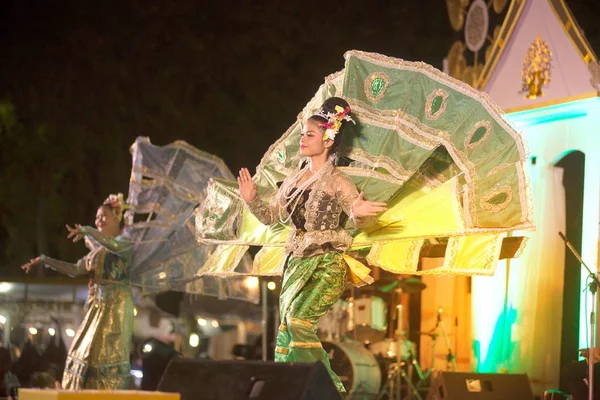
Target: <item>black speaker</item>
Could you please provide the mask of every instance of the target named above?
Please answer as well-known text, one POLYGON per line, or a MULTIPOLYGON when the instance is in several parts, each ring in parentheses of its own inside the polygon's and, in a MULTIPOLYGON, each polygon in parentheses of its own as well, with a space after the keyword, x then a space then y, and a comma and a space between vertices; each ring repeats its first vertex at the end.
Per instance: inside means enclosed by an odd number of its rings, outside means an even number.
POLYGON ((308 400, 314 399, 325 400, 340 400, 340 396, 335 387, 326 369, 322 363, 294 364, 254 361, 222 361, 173 359, 169 364, 158 387, 158 391, 169 392, 177 392, 181 394, 181 400, 308 400))
POLYGON ((508 399, 513 400, 532 400, 534 399, 529 381, 526 374, 489 374, 454 372, 440 372, 433 381, 428 393, 427 400, 504 400, 508 399))
POLYGON ((168 365, 173 358, 181 358, 181 356, 173 347, 154 338, 151 338, 141 343, 142 367, 143 376, 141 381, 140 390, 153 391, 157 389, 158 384, 165 372, 168 365))

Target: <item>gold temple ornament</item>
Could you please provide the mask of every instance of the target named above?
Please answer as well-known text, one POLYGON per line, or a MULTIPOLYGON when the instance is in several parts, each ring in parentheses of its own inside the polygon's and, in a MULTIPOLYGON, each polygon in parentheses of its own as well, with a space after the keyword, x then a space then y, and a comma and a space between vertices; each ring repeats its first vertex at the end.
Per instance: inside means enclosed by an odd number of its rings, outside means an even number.
POLYGON ((450 23, 453 29, 458 32, 462 30, 464 25, 465 20, 466 10, 469 4, 469 0, 446 0, 446 2, 450 23))
POLYGON ((489 19, 493 9, 496 14, 502 13, 508 4, 508 0, 446 0, 448 14, 451 26, 457 32, 463 31, 463 38, 454 42, 447 56, 449 75, 464 82, 477 89, 481 89, 481 78, 485 65, 489 62, 492 49, 499 38, 501 26, 497 24, 493 29, 489 19), (470 57, 464 56, 468 52, 470 57))
POLYGON ((522 93, 526 93, 526 98, 533 99, 543 96, 542 88, 550 83, 551 79, 551 71, 552 54, 548 45, 539 35, 529 48, 523 64, 522 77, 522 93))

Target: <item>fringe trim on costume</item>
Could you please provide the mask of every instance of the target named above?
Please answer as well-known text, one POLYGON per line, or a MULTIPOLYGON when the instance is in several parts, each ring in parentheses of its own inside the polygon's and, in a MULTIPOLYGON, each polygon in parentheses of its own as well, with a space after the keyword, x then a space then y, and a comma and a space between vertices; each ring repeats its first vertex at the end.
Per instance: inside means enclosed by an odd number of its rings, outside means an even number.
POLYGON ((299 342, 291 341, 289 345, 290 348, 322 348, 322 346, 321 342, 299 342))
POLYGON ((287 320, 289 323, 302 326, 310 329, 314 326, 313 325, 312 323, 308 321, 295 318, 292 318, 288 317, 287 320))

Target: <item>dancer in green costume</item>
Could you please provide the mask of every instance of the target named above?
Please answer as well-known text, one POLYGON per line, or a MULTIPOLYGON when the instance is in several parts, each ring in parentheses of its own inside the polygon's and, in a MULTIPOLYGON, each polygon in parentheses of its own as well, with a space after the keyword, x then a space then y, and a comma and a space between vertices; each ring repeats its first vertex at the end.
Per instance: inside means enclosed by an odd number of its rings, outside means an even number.
POLYGON ((291 221, 295 229, 289 237, 285 247, 288 254, 280 300, 281 323, 278 334, 275 360, 283 362, 324 362, 338 390, 344 392, 344 387, 335 373, 331 370, 328 358, 317 336, 317 322, 340 297, 347 284, 347 265, 342 256, 352 242, 352 238, 344 228, 344 220, 349 217, 357 227, 364 227, 374 220, 376 215, 386 210, 386 203, 366 201, 349 178, 335 167, 336 151, 342 141, 344 126, 352 122, 350 107, 344 99, 333 97, 326 100, 320 109, 306 120, 300 138, 300 155, 307 159, 306 165, 286 178, 273 200, 268 204, 261 199, 247 169, 240 170, 238 181, 240 193, 253 214, 265 225, 291 221))
POLYGON ((75 242, 85 238, 90 252, 75 264, 54 259, 43 255, 32 260, 21 267, 27 272, 38 265, 42 265, 71 276, 90 275, 89 292, 84 316, 71 345, 67 359, 62 381, 62 388, 66 390, 96 389, 107 390, 123 390, 129 388, 130 376, 130 355, 133 327, 134 308, 128 273, 128 268, 131 258, 131 244, 122 234, 122 221, 125 205, 122 194, 109 196, 103 204, 98 208, 95 221, 97 230, 91 227, 77 225, 73 228, 66 226, 69 231, 68 237, 75 242))
MULTIPOLYGON (((508 232, 530 230, 534 228, 526 165, 527 155, 522 138, 503 117, 502 112, 485 94, 423 63, 406 61, 377 54, 353 50, 345 54, 345 69, 329 76, 286 132, 269 147, 251 180, 247 170, 240 171, 240 193, 234 183, 223 179, 212 179, 206 199, 196 212, 197 239, 201 243, 219 244, 198 272, 197 276, 239 277, 245 275, 236 268, 250 246, 263 246, 254 259, 252 274, 262 276, 285 275, 281 302, 283 322, 279 339, 278 359, 296 359, 294 354, 308 347, 310 352, 320 353, 305 335, 328 305, 322 304, 337 296, 332 284, 324 283, 326 292, 316 282, 343 281, 331 266, 321 273, 316 266, 338 262, 326 257, 333 248, 349 267, 345 270, 349 281, 358 286, 373 282, 369 268, 374 266, 393 273, 421 275, 493 275, 505 239, 518 240, 519 255, 527 242, 522 236, 506 238, 508 232), (350 104, 356 125, 348 124, 343 115, 337 120, 321 119, 328 122, 343 124, 345 138, 337 149, 337 135, 324 159, 323 176, 308 185, 301 185, 312 176, 301 170, 309 147, 297 148, 306 140, 314 110, 330 96, 341 96, 350 104), (359 215, 349 196, 336 197, 338 193, 357 193, 356 188, 371 200, 386 203, 388 210, 378 216, 376 223, 359 215), (423 269, 419 257, 432 246, 445 246, 443 265, 423 269), (356 223, 343 224, 332 203, 351 217, 356 223), (330 152, 338 154, 348 163, 334 165, 327 163, 330 152), (263 199, 274 198, 268 205, 254 197, 257 192, 263 199), (327 228, 329 219, 334 219, 334 228, 327 228), (302 195, 293 192, 295 186, 302 195), (280 189, 275 183, 283 181, 280 189)), ((314 168, 316 158, 309 157, 314 168)))

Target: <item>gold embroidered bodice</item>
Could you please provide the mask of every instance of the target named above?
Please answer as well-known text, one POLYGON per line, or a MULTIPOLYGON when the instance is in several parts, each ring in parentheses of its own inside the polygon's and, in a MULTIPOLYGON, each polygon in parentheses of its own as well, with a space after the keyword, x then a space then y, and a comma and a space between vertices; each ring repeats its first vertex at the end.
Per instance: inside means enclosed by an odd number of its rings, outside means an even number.
MULTIPOLYGON (((330 250, 345 252, 352 243, 352 238, 342 225, 347 215, 356 227, 363 227, 375 220, 371 218, 355 218, 352 212, 352 205, 358 196, 358 191, 349 178, 330 163, 326 163, 322 168, 326 168, 321 177, 302 195, 294 210, 295 215, 290 216, 295 229, 289 237, 285 246, 287 252, 299 257, 303 257, 323 253, 330 250)), ((272 200, 268 203, 258 196, 252 201, 248 203, 248 207, 261 223, 269 225, 279 222, 280 218, 287 219, 295 201, 286 209, 286 195, 289 196, 289 178, 295 175, 290 173, 272 200)))

